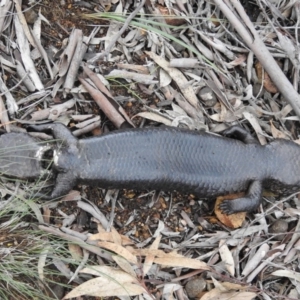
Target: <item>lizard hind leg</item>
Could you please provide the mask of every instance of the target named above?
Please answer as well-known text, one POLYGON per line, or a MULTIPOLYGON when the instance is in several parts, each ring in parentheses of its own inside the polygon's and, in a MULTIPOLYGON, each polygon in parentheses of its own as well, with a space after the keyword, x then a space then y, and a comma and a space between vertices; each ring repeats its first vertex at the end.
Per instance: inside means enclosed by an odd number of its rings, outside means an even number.
POLYGON ((261 202, 262 192, 262 183, 259 181, 253 181, 250 185, 247 193, 244 197, 232 200, 224 200, 220 205, 220 209, 226 214, 231 214, 239 212, 249 212, 255 210, 259 206, 261 202))
POLYGON ((239 126, 235 125, 228 128, 221 132, 221 134, 225 137, 226 137, 239 140, 245 143, 246 144, 259 144, 257 140, 245 129, 239 126))

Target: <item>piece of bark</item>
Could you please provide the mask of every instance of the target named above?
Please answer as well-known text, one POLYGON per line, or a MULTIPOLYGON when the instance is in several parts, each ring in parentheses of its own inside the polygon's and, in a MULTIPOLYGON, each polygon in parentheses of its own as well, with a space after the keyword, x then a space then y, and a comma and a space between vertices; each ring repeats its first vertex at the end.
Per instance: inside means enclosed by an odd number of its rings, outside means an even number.
POLYGON ((110 92, 102 82, 97 75, 93 72, 85 65, 83 68, 84 71, 87 75, 92 81, 99 90, 105 95, 107 99, 111 104, 122 116, 127 122, 130 126, 135 127, 134 125, 125 111, 122 106, 121 106, 116 102, 114 98, 110 92))
POLYGON ((84 47, 85 45, 83 42, 83 34, 81 30, 77 32, 77 37, 76 42, 77 42, 75 51, 74 52, 73 56, 69 58, 71 60, 70 63, 67 76, 63 86, 64 90, 64 92, 69 93, 73 86, 76 78, 77 76, 78 70, 83 57, 84 53, 82 54, 82 48, 83 46, 85 50, 84 52, 86 51, 86 47, 84 47))
POLYGON ((51 66, 49 61, 48 56, 40 41, 35 35, 32 31, 31 31, 33 39, 37 48, 43 59, 44 60, 48 71, 51 79, 55 78, 54 77, 51 66))
POLYGON ((3 2, 5 3, 2 7, 1 5, 0 14, 0 36, 2 32, 4 30, 4 26, 5 18, 8 14, 7 13, 9 12, 12 5, 12 2, 8 0, 9 1, 3 2))
POLYGON ((9 118, 7 113, 7 109, 6 111, 5 106, 2 98, 0 94, 0 118, 2 126, 4 126, 5 129, 7 133, 8 132, 12 131, 10 129, 10 125, 9 118))
POLYGON ((222 0, 213 0, 217 6, 222 12, 242 38, 247 45, 253 52, 261 63, 278 89, 282 94, 286 100, 290 103, 298 117, 300 118, 300 96, 280 68, 262 40, 255 28, 253 24, 249 18, 240 2, 236 0, 232 0, 229 2, 233 5, 237 12, 236 15, 227 4, 222 0))
POLYGON ((98 105, 100 108, 105 114, 112 122, 117 128, 120 128, 121 126, 125 121, 125 120, 109 101, 107 99, 104 94, 90 85, 85 79, 81 78, 79 78, 79 80, 84 87, 89 93, 98 105))
MULTIPOLYGON (((23 29, 22 30, 26 36, 28 41, 29 41, 32 46, 35 47, 35 43, 30 32, 26 19, 24 15, 20 4, 18 0, 13 0, 14 2, 17 13, 17 15, 15 18, 16 20, 16 17, 19 21, 23 29)), ((17 30, 16 31, 17 33, 17 30)))
POLYGON ((20 22, 17 16, 14 19, 14 23, 16 31, 17 41, 19 47, 22 60, 24 66, 26 71, 31 79, 37 90, 43 90, 44 88, 43 84, 41 81, 40 77, 39 77, 33 61, 32 60, 30 54, 30 49, 28 41, 25 36, 25 34, 22 27, 20 22))
POLYGON ((1 75, 0 78, 0 90, 2 93, 2 95, 5 95, 7 108, 8 112, 12 115, 18 110, 18 106, 14 98, 10 92, 6 85, 2 79, 1 75))
POLYGON ((73 57, 74 53, 76 49, 78 38, 81 34, 82 36, 82 31, 78 29, 74 29, 76 30, 73 30, 69 38, 68 44, 61 57, 59 64, 59 76, 61 77, 67 74, 69 67, 70 64, 73 57))
POLYGON ((27 73, 23 67, 23 65, 18 61, 16 61, 16 68, 18 76, 21 79, 23 79, 23 83, 29 92, 33 92, 35 91, 35 87, 33 83, 29 77, 27 73))

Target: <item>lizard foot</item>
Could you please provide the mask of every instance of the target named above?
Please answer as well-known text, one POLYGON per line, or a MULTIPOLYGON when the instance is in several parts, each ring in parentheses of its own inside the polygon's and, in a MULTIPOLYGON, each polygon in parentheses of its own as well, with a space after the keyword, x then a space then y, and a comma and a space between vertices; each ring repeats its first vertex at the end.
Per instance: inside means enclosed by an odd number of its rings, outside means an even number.
POLYGON ((234 207, 232 206, 234 206, 232 200, 225 200, 223 201, 221 202, 223 203, 220 203, 219 207, 221 211, 227 215, 229 215, 235 213, 234 207))

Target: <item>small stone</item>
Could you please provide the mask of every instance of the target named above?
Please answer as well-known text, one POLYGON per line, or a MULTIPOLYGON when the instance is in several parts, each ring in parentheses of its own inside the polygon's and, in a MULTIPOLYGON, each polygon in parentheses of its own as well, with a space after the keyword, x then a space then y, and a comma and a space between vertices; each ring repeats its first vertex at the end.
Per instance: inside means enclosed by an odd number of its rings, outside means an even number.
POLYGON ((65 288, 62 286, 64 285, 56 284, 52 287, 51 292, 52 294, 53 292, 52 296, 54 294, 57 298, 58 299, 62 299, 63 295, 64 297, 65 292, 65 288))
POLYGON ((30 9, 26 8, 25 7, 24 14, 25 18, 27 22, 27 23, 31 24, 35 24, 33 23, 35 22, 37 18, 37 14, 33 9, 29 8, 30 9))
POLYGON ((187 48, 182 45, 175 42, 171 42, 172 45, 176 51, 181 52, 187 48))
POLYGON ((284 221, 286 220, 278 219, 272 224, 269 230, 269 233, 274 234, 275 234, 274 239, 280 241, 278 240, 282 240, 286 234, 288 230, 288 222, 284 221), (281 233, 283 234, 278 234, 281 233))
POLYGON ((190 299, 191 298, 195 298, 200 296, 200 295, 206 287, 206 281, 202 278, 196 278, 187 282, 187 283, 185 286, 186 291, 190 299))
POLYGON ((253 86, 253 96, 256 97, 261 96, 264 90, 260 83, 255 83, 253 86))
POLYGON ((199 98, 201 99, 205 106, 209 107, 213 107, 217 102, 217 100, 216 96, 212 90, 208 87, 203 87, 198 93, 199 98))

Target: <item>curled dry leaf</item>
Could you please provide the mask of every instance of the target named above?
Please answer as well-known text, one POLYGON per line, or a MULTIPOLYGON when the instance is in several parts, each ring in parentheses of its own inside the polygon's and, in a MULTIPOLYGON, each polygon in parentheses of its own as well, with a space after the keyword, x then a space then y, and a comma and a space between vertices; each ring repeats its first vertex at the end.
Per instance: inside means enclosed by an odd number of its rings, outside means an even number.
POLYGON ((181 18, 173 14, 173 10, 170 11, 168 8, 161 5, 157 5, 158 8, 160 12, 165 18, 165 22, 170 25, 177 26, 178 26, 182 25, 186 23, 186 20, 183 18, 181 18))
POLYGON ((226 244, 226 241, 224 240, 220 240, 219 245, 219 252, 222 260, 225 265, 226 269, 227 269, 231 276, 234 276, 234 272, 235 268, 234 260, 231 252, 226 244))
POLYGON ((234 60, 229 63, 229 65, 233 66, 237 66, 245 62, 247 58, 247 56, 243 54, 242 55, 238 55, 234 60))
POLYGON ((83 257, 82 248, 78 245, 72 243, 68 243, 68 247, 71 255, 73 259, 77 261, 81 261, 82 257, 83 257))
POLYGON ((81 30, 77 29, 74 29, 69 37, 68 42, 68 44, 61 56, 60 58, 59 65, 59 76, 62 77, 67 74, 69 67, 70 64, 72 60, 74 53, 76 49, 78 38, 78 36, 81 36, 82 34, 81 30))
POLYGON ((279 138, 288 139, 287 135, 283 132, 277 129, 273 124, 272 120, 270 121, 271 127, 272 136, 275 138, 279 138))
POLYGON ((272 275, 282 277, 287 277, 295 280, 299 282, 300 282, 300 273, 298 272, 287 270, 278 270, 270 274, 272 275))
POLYGON ((165 87, 169 86, 172 80, 170 76, 164 69, 160 69, 159 72, 159 79, 160 87, 165 87))
POLYGON ((78 30, 78 31, 75 50, 71 59, 69 67, 67 73, 65 81, 63 86, 64 90, 65 93, 69 93, 72 88, 77 77, 79 67, 83 57, 87 49, 87 45, 83 42, 83 34, 81 30, 78 30))
POLYGON ((208 292, 201 298, 199 299, 215 299, 222 299, 226 300, 231 299, 229 300, 234 299, 238 300, 243 299, 252 299, 257 296, 255 293, 247 292, 245 290, 250 288, 248 286, 244 285, 237 284, 229 282, 220 282, 216 280, 216 279, 212 277, 215 288, 208 292))
POLYGON ((277 87, 276 87, 268 74, 263 68, 260 62, 255 63, 255 67, 257 74, 258 79, 260 83, 263 83, 264 87, 268 92, 273 93, 278 93, 278 91, 277 87))

